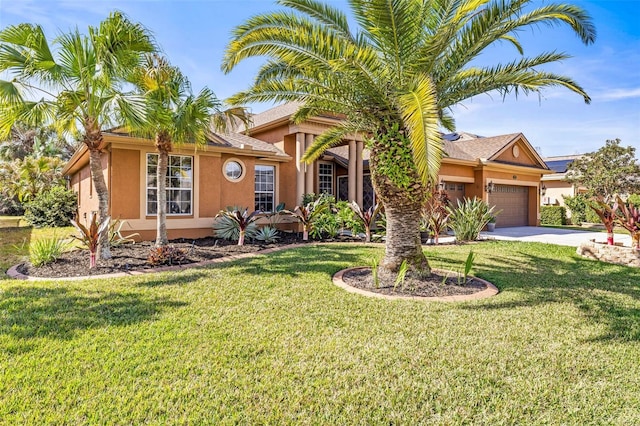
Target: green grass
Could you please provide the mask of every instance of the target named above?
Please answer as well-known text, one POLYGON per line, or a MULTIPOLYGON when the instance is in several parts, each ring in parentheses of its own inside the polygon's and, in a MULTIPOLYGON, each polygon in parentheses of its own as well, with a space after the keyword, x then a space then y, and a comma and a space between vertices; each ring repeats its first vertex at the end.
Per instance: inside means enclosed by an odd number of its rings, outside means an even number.
POLYGON ((8 268, 18 263, 28 260, 29 254, 29 246, 30 242, 56 236, 59 237, 66 237, 74 233, 75 229, 71 227, 63 228, 43 228, 41 229, 29 227, 13 227, 0 229, 0 280, 7 279, 5 273, 8 268))
POLYGON ((378 300, 348 293, 331 284, 331 275, 346 266, 370 264, 371 256, 381 256, 382 249, 356 245, 305 247, 209 268, 102 281, 0 282, 0 424, 342 424, 639 424, 640 416, 640 270, 577 258, 572 248, 533 243, 487 242, 478 244, 429 248, 427 252, 433 267, 459 269, 471 248, 477 255, 472 273, 494 282, 502 292, 494 298, 457 304, 378 300))

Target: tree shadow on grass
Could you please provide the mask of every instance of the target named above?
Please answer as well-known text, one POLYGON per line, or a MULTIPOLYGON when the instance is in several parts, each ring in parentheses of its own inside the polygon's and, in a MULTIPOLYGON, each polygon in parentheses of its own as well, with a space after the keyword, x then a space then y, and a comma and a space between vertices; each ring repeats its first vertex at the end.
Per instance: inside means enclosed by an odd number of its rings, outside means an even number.
POLYGON ((517 250, 512 257, 496 256, 475 265, 476 274, 498 286, 501 292, 511 292, 520 296, 515 300, 511 299, 502 302, 499 297, 481 304, 467 305, 463 309, 496 310, 531 306, 550 303, 571 303, 581 311, 586 319, 605 326, 608 331, 591 340, 604 341, 640 341, 640 269, 604 263, 583 258, 577 255, 571 257, 537 256, 517 250))
POLYGON ((254 275, 275 274, 296 277, 304 273, 312 272, 327 273, 329 277, 344 268, 356 266, 364 266, 368 264, 366 260, 367 254, 377 248, 353 244, 343 245, 328 245, 310 245, 299 248, 285 250, 246 260, 240 260, 227 263, 209 266, 208 268, 222 269, 228 267, 236 267, 241 269, 242 273, 254 275))
POLYGON ((173 274, 157 273, 150 275, 143 275, 139 280, 140 282, 136 284, 140 287, 147 287, 151 288, 169 286, 183 286, 203 278, 208 277, 208 274, 202 269, 190 269, 186 268, 172 273, 173 274))
POLYGON ((79 331, 110 326, 125 326, 155 319, 163 310, 185 306, 184 302, 175 301, 162 297, 146 296, 129 292, 84 292, 57 287, 51 288, 15 286, 0 292, 0 311, 3 317, 0 327, 0 335, 6 335, 25 340, 44 337, 65 340, 74 338, 79 331))

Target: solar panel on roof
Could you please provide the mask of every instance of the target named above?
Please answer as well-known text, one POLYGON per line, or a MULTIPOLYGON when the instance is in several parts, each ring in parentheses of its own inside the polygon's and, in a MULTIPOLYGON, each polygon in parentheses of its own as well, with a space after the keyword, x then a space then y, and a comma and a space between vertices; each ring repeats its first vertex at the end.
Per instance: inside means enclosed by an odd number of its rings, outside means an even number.
POLYGON ((546 161, 547 166, 553 171, 557 173, 564 173, 568 170, 568 165, 574 161, 575 160, 556 160, 552 161, 546 161))
POLYGON ((448 134, 444 134, 443 137, 446 140, 451 141, 455 141, 459 139, 460 137, 460 135, 456 133, 452 133, 448 134))

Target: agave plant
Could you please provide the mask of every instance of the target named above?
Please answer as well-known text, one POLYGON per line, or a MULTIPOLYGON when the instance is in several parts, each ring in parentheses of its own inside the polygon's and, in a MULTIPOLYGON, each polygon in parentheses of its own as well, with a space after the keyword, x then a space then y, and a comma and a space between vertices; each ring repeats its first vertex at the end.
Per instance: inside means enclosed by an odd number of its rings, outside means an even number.
POLYGON ((380 203, 376 203, 376 205, 371 207, 365 211, 353 200, 348 206, 352 209, 360 223, 365 227, 365 242, 371 242, 371 228, 374 223, 376 218, 383 208, 383 205, 380 203))
POLYGON ((618 218, 616 212, 618 210, 620 203, 617 201, 611 206, 605 202, 602 198, 600 198, 593 201, 595 204, 589 204, 589 207, 597 214, 605 228, 607 232, 607 245, 614 245, 614 236, 613 232, 615 224, 618 218))
POLYGON ((617 197, 617 201, 619 213, 618 212, 617 223, 626 229, 631 234, 632 240, 632 246, 635 244, 636 249, 640 250, 640 207, 637 207, 630 203, 626 203, 619 197, 617 197))
POLYGON ((73 236, 73 237, 81 242, 89 249, 90 255, 90 268, 94 268, 96 265, 96 257, 99 241, 104 232, 109 228, 110 220, 109 216, 105 217, 99 224, 97 216, 94 211, 91 215, 91 217, 88 228, 72 219, 71 222, 80 233, 81 237, 73 236))
POLYGON ((280 232, 274 227, 268 225, 261 228, 256 232, 255 236, 256 240, 262 241, 266 243, 274 243, 280 238, 278 234, 280 232))
POLYGON ((255 222, 258 218, 259 210, 249 213, 247 208, 241 211, 238 207, 227 207, 227 210, 222 210, 214 217, 217 219, 214 223, 214 231, 217 236, 227 239, 233 240, 237 238, 239 246, 244 246, 245 236, 253 237, 257 230, 255 222))
POLYGON ((283 210, 283 213, 288 214, 299 220, 303 227, 303 241, 307 241, 309 237, 309 231, 312 229, 315 219, 327 209, 328 205, 323 197, 318 198, 318 199, 303 206, 296 206, 293 211, 287 210, 283 210))
POLYGON ((457 206, 454 210, 452 207, 447 207, 447 210, 450 215, 450 226, 454 231, 457 241, 473 241, 478 239, 480 232, 487 224, 491 218, 498 213, 494 211, 494 207, 489 207, 487 203, 479 199, 475 198, 471 199, 465 198, 464 201, 457 200, 457 206))

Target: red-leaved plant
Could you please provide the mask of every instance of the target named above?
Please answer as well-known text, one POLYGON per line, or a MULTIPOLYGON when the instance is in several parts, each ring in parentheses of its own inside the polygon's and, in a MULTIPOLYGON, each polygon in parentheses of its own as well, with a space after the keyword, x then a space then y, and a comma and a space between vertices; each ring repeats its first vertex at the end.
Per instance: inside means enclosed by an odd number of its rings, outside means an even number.
POLYGON ((640 250, 640 207, 636 207, 631 203, 626 203, 619 197, 617 197, 617 204, 619 205, 617 222, 629 232, 632 238, 632 246, 635 244, 636 249, 640 250))
POLYGON ((588 205, 599 217, 607 232, 607 245, 614 245, 614 236, 613 232, 615 224, 618 218, 616 212, 619 207, 619 201, 616 202, 611 206, 605 202, 602 198, 598 198, 588 205))
POLYGON ((287 210, 283 210, 284 213, 296 218, 303 226, 303 241, 308 241, 309 233, 313 225, 314 220, 329 207, 324 197, 319 197, 316 201, 310 202, 303 206, 296 206, 293 211, 287 210))
POLYGON ((98 243, 102 234, 108 229, 110 221, 110 217, 104 218, 101 223, 98 223, 97 215, 92 212, 88 228, 72 219, 71 222, 80 233, 81 237, 73 236, 72 237, 80 241, 89 249, 90 255, 90 268, 94 268, 96 265, 96 256, 98 247, 98 243))
POLYGON ((371 242, 371 228, 375 221, 376 216, 380 213, 383 208, 382 203, 376 203, 376 205, 371 207, 365 211, 358 205, 356 201, 352 201, 349 206, 355 214, 356 218, 365 228, 365 242, 371 242))
POLYGON ((227 210, 222 210, 216 215, 216 219, 221 219, 214 224, 214 229, 217 235, 230 239, 235 237, 237 233, 238 245, 242 246, 244 245, 245 237, 248 233, 251 237, 256 231, 256 226, 255 222, 258 218, 260 211, 256 211, 249 213, 247 208, 241 211, 238 207, 228 207, 227 210))

